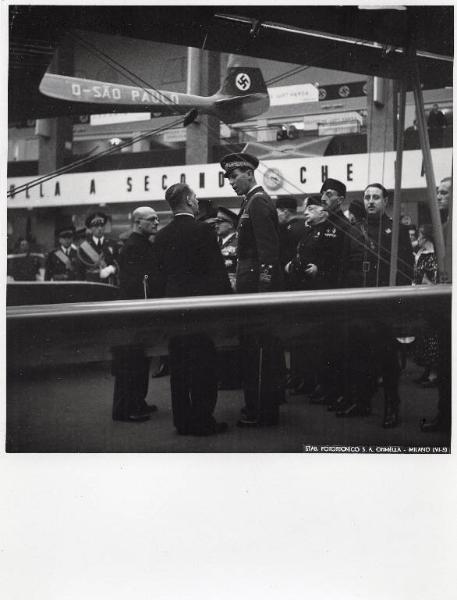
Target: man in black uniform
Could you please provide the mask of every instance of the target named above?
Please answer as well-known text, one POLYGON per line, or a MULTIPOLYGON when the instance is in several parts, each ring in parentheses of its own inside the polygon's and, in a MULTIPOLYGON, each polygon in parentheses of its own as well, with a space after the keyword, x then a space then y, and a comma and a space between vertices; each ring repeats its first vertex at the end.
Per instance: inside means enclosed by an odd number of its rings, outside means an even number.
MULTIPOLYGON (((198 213, 198 203, 195 194, 188 185, 179 183, 167 189, 165 197, 174 214, 173 220, 157 234, 154 245, 158 260, 158 296, 179 297, 231 293, 231 288, 213 226, 201 222, 197 222, 195 218, 198 213)), ((213 414, 217 399, 217 353, 213 342, 204 332, 172 337, 169 344, 170 378, 174 424, 179 434, 188 435, 207 435, 224 432, 227 428, 227 423, 216 423, 213 414)))
POLYGON ((322 200, 318 197, 309 197, 306 201, 305 211, 306 227, 298 245, 295 255, 286 266, 286 271, 294 282, 297 289, 307 290, 318 289, 330 289, 336 287, 336 281, 338 273, 339 249, 339 241, 335 226, 330 222, 328 213, 324 208, 322 200))
MULTIPOLYGON (((226 155, 221 161, 221 165, 230 184, 237 194, 244 197, 241 205, 237 230, 238 236, 238 260, 236 276, 236 292, 241 293, 267 292, 280 290, 282 286, 282 275, 279 257, 279 227, 277 213, 273 202, 260 185, 256 183, 254 172, 259 163, 258 158, 246 153, 226 155)), ((279 341, 266 331, 263 335, 243 335, 241 342, 245 404, 244 415, 237 424, 240 426, 276 425, 279 421, 279 405, 284 399, 284 354, 279 341)))
POLYGON ((73 281, 81 279, 80 268, 76 250, 72 245, 74 234, 74 228, 70 226, 63 226, 55 230, 58 241, 56 249, 50 252, 46 260, 45 273, 45 281, 73 281))
MULTIPOLYGON (((159 220, 156 212, 151 207, 139 207, 132 213, 133 231, 123 247, 120 256, 120 298, 125 299, 143 299, 155 296, 154 281, 157 273, 154 246, 149 240, 149 236, 153 235, 157 230, 159 220)), ((149 361, 142 346, 122 346, 113 348, 112 372, 115 377, 112 418, 117 421, 143 422, 149 419, 151 414, 157 410, 156 406, 147 404, 145 400, 148 389, 149 361)))
MULTIPOLYGON (((364 204, 367 215, 367 239, 369 250, 366 259, 368 263, 365 267, 367 271, 367 280, 366 285, 370 287, 389 286, 391 244, 393 224, 392 219, 385 213, 388 201, 388 193, 382 184, 374 183, 366 187, 364 194, 364 204)), ((413 274, 413 266, 414 258, 408 228, 400 223, 396 285, 411 285, 413 274)))
MULTIPOLYGON (((382 375, 384 382, 384 390, 386 401, 383 427, 389 428, 397 426, 399 406, 398 385, 400 370, 397 358, 395 338, 390 326, 373 318, 372 322, 353 319, 347 325, 347 336, 350 340, 350 345, 346 353, 346 391, 346 403, 336 415, 341 416, 363 415, 370 411, 369 401, 375 390, 377 375, 382 375)), ((374 183, 367 186, 364 193, 363 203, 367 219, 361 219, 352 226, 351 235, 344 280, 348 287, 376 287, 389 286, 391 246, 393 224, 392 220, 386 213, 388 198, 387 190, 380 183, 374 183)), ((400 223, 396 285, 410 285, 412 281, 414 258, 408 228, 400 223)))
POLYGON ((96 212, 88 216, 86 220, 86 227, 90 232, 84 241, 78 246, 78 259, 80 263, 83 278, 87 281, 102 283, 108 283, 112 285, 118 285, 118 277, 117 248, 115 242, 106 238, 104 232, 108 218, 103 212, 96 212))
MULTIPOLYGON (((280 261, 282 269, 293 259, 296 254, 298 244, 305 231, 305 218, 297 216, 297 201, 295 197, 291 196, 281 196, 276 201, 276 208, 278 216, 279 228, 280 256, 280 261)), ((290 290, 296 289, 289 278, 285 276, 285 289, 290 290)))
POLYGON ((339 247, 339 256, 338 275, 337 279, 338 283, 337 287, 342 287, 342 279, 349 249, 350 233, 351 224, 342 211, 342 205, 346 196, 346 187, 343 183, 336 179, 328 178, 323 183, 320 193, 324 208, 329 212, 329 222, 333 224, 335 228, 339 247))
MULTIPOLYGON (((327 178, 321 187, 320 194, 323 207, 328 213, 328 223, 333 226, 336 242, 338 261, 332 274, 332 288, 342 287, 349 246, 351 224, 342 211, 342 205, 346 196, 346 185, 339 180, 331 178, 327 178)), ((325 403, 333 410, 342 398, 341 384, 343 377, 343 367, 341 349, 341 340, 338 335, 339 327, 338 323, 330 322, 326 330, 333 333, 327 335, 325 344, 326 350, 323 360, 323 370, 318 377, 319 382, 314 391, 310 396, 311 403, 325 403)), ((322 336, 326 335, 323 331, 322 336)))

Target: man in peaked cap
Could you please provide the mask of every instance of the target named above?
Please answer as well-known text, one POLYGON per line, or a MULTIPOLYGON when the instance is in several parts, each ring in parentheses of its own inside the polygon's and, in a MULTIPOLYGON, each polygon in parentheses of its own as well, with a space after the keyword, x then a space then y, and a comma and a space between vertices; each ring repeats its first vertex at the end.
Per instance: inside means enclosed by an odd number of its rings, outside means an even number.
MULTIPOLYGON (((246 153, 238 153, 225 156, 220 163, 230 184, 238 196, 243 197, 240 209, 237 231, 238 239, 236 281, 236 293, 247 293, 275 291, 281 289, 282 277, 279 256, 279 228, 277 212, 273 202, 262 187, 257 184, 254 173, 260 162, 256 157, 246 153)), ((284 361, 283 352, 278 340, 274 339, 268 332, 261 335, 243 335, 241 341, 245 404, 244 413, 238 424, 242 426, 276 425, 279 420, 279 405, 284 397, 282 368, 284 361)))
POLYGON ((78 247, 78 258, 83 278, 87 281, 117 285, 118 281, 117 247, 113 241, 105 237, 105 226, 109 218, 103 212, 94 212, 88 216, 85 223, 89 233, 86 238, 78 247))
POLYGON ((46 264, 45 281, 72 281, 81 279, 80 268, 76 250, 72 245, 75 231, 73 226, 66 225, 58 227, 56 231, 57 246, 54 250, 50 252, 46 260, 46 264))
MULTIPOLYGON (((295 256, 298 244, 305 231, 305 221, 303 216, 298 216, 297 211, 297 201, 295 197, 291 196, 281 196, 276 201, 276 210, 278 215, 279 227, 280 253, 280 261, 283 271, 286 264, 295 256)), ((285 289, 290 290, 296 289, 290 280, 286 275, 285 280, 285 289)))

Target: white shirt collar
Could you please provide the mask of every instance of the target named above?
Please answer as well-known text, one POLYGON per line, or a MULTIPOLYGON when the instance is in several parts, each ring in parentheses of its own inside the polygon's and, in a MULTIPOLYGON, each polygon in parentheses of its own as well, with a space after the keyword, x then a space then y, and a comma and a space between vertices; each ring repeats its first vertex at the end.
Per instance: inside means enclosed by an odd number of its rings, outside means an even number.
POLYGON ((174 217, 179 216, 184 216, 182 215, 188 216, 194 218, 196 217, 192 214, 185 212, 181 212, 179 213, 175 213, 174 217))
POLYGON ((99 238, 94 237, 96 236, 92 236, 92 238, 95 244, 98 245, 99 241, 102 245, 103 244, 104 238, 104 236, 103 236, 99 238))

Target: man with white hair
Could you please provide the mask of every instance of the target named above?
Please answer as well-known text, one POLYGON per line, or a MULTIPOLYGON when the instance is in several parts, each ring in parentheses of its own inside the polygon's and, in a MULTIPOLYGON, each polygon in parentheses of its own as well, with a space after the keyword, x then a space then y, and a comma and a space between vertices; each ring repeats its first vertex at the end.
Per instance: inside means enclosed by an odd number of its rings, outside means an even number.
MULTIPOLYGON (((119 258, 120 270, 120 297, 124 299, 144 299, 154 297, 154 288, 153 281, 155 276, 156 266, 154 247, 150 240, 150 236, 156 234, 159 221, 156 211, 146 205, 134 210, 132 214, 133 231, 123 247, 119 258)), ((157 410, 156 406, 147 404, 145 400, 148 390, 149 368, 149 360, 145 354, 143 345, 118 347, 113 349, 113 359, 112 372, 115 377, 112 418, 116 421, 143 422, 149 419, 151 414, 157 410)))

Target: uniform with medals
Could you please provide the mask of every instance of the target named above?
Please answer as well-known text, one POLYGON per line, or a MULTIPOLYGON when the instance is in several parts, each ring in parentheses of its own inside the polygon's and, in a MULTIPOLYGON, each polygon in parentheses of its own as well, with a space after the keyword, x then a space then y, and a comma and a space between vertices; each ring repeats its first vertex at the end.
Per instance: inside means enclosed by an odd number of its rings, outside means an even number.
MULTIPOLYGON (((296 289, 306 290, 313 289, 329 289, 337 286, 340 251, 340 239, 335 225, 327 218, 320 223, 307 225, 297 247, 296 255, 292 258, 288 271, 296 289), (313 276, 308 275, 308 269, 311 264, 317 266, 317 273, 313 276)), ((314 203, 321 207, 320 198, 309 198, 308 205, 314 203)))
POLYGON ((106 215, 102 213, 92 213, 86 220, 86 226, 91 232, 82 243, 78 246, 78 258, 83 279, 87 281, 102 283, 107 283, 113 285, 118 285, 118 273, 119 269, 117 261, 117 248, 115 242, 106 238, 103 229, 108 219, 106 215))
MULTIPOLYGON (((238 195, 245 194, 240 210, 237 230, 238 238, 238 261, 236 273, 236 293, 248 293, 278 291, 282 286, 282 276, 279 258, 279 231, 278 218, 275 206, 271 199, 260 185, 256 185, 254 176, 245 173, 254 172, 259 163, 257 157, 244 153, 226 155, 221 161, 221 165, 225 172, 224 177, 228 179, 238 195), (247 181, 253 185, 246 192, 242 191, 237 182, 238 178, 245 181, 241 184, 247 187, 247 181)), ((279 421, 279 404, 284 401, 285 366, 284 361, 284 354, 280 341, 266 331, 262 334, 242 334, 240 342, 242 360, 245 407, 238 426, 247 426, 276 425, 279 421)))
POLYGON ((216 220, 216 229, 218 236, 218 241, 219 245, 229 277, 232 288, 235 289, 236 283, 237 256, 238 238, 236 230, 238 220, 238 216, 232 211, 224 207, 219 207, 217 211, 216 220))
POLYGON ((46 264, 45 281, 74 281, 80 279, 80 267, 75 247, 72 244, 74 233, 74 227, 62 227, 56 230, 56 237, 59 241, 59 245, 47 255, 46 264))
POLYGON ((252 188, 246 195, 241 207, 237 231, 238 237, 238 262, 236 276, 236 292, 241 293, 248 293, 280 290, 282 286, 282 278, 279 260, 279 228, 276 210, 271 199, 260 185, 252 188))

